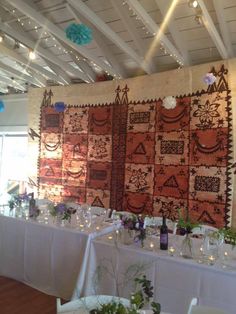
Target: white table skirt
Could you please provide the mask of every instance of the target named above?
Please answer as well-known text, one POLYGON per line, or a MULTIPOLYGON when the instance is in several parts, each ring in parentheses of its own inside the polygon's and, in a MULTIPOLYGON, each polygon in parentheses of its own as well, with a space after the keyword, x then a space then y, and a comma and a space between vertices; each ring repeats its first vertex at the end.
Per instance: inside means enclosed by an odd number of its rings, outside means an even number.
POLYGON ((135 267, 145 265, 145 272, 147 276, 154 284, 154 292, 155 300, 161 303, 162 311, 178 314, 182 314, 186 313, 191 299, 195 297, 199 298, 200 304, 221 308, 231 314, 236 314, 236 299, 235 295, 236 287, 236 271, 228 271, 216 266, 212 266, 200 264, 193 260, 187 260, 180 257, 171 257, 165 252, 151 252, 137 247, 120 245, 116 246, 112 242, 97 239, 92 241, 86 279, 83 288, 84 295, 99 294, 110 294, 117 295, 118 291, 120 297, 129 297, 132 288, 129 282, 124 288, 120 283, 129 277, 127 270, 131 270, 130 266, 135 267), (100 277, 99 284, 94 282, 100 277), (118 290, 117 287, 117 279, 119 275, 118 290), (103 269, 97 267, 103 265, 103 269))
POLYGON ((42 224, 32 221, 3 216, 0 216, 0 275, 15 279, 35 288, 45 293, 66 299, 70 299, 73 293, 79 275, 79 280, 84 281, 85 271, 91 240, 97 236, 113 230, 115 228, 112 225, 102 229, 98 232, 82 232, 78 230, 42 224))

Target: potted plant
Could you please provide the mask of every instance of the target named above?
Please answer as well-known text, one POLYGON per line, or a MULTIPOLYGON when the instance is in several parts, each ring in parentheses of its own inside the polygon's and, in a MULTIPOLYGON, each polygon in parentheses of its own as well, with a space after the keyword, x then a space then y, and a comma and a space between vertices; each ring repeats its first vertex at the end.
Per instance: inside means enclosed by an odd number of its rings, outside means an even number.
POLYGON ((159 303, 152 301, 153 295, 153 288, 151 284, 151 281, 147 279, 144 274, 142 278, 135 278, 136 290, 131 296, 130 301, 130 306, 127 307, 120 302, 114 302, 114 301, 109 303, 103 304, 97 308, 90 310, 90 314, 138 314, 142 308, 146 305, 150 304, 153 314, 160 314, 161 310, 161 306, 159 303))
POLYGON ((180 230, 180 234, 185 236, 182 242, 181 251, 181 256, 185 258, 193 258, 192 242, 191 233, 193 229, 200 226, 200 224, 196 222, 193 222, 191 221, 187 210, 186 211, 185 217, 183 217, 183 216, 180 209, 177 211, 179 212, 179 216, 178 223, 177 225, 180 230))

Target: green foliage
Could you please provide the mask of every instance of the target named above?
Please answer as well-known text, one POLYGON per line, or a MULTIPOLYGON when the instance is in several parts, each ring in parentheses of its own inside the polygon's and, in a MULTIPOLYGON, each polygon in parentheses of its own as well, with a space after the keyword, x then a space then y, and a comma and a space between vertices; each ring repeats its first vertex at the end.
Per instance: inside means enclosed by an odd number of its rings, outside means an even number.
POLYGON ((226 228, 219 229, 218 234, 219 235, 223 235, 225 240, 225 242, 231 244, 234 248, 236 245, 236 231, 235 229, 226 227, 226 228))
POLYGON ((178 227, 186 230, 186 232, 191 232, 192 229, 200 226, 201 225, 197 222, 193 222, 191 221, 187 212, 186 210, 186 214, 184 218, 183 214, 182 216, 181 209, 178 209, 179 218, 178 221, 178 227))
MULTIPOLYGON (((145 275, 142 276, 144 277, 139 278, 135 278, 136 290, 136 292, 131 295, 131 298, 130 303, 131 303, 130 307, 125 307, 122 303, 118 302, 119 303, 113 302, 115 301, 105 304, 101 305, 101 307, 90 311, 90 314, 138 314, 138 310, 140 310, 145 304, 149 303, 151 299, 153 296, 153 287, 150 280, 147 280, 145 275)), ((161 308, 160 304, 155 302, 151 302, 151 306, 154 314, 160 314, 161 308)))

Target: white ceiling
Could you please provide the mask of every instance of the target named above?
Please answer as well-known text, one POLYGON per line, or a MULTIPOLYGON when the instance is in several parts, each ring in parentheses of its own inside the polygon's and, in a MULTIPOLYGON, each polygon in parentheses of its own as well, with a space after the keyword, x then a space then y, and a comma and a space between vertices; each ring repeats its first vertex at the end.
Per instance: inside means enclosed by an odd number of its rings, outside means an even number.
POLYGON ((28 86, 40 87, 51 85, 79 83, 88 83, 100 80, 126 78, 145 74, 149 74, 192 65, 230 58, 236 56, 236 0, 198 0, 198 5, 196 9, 190 7, 187 0, 57 0, 0 0, 0 29, 5 38, 0 44, 0 93, 6 94, 27 91, 28 86), (75 44, 65 37, 65 28, 73 22, 84 23, 93 30, 93 41, 89 44, 82 46, 75 44), (29 62, 28 54, 29 48, 35 49, 37 55, 34 61, 29 62), (200 15, 200 25, 195 19, 200 15))

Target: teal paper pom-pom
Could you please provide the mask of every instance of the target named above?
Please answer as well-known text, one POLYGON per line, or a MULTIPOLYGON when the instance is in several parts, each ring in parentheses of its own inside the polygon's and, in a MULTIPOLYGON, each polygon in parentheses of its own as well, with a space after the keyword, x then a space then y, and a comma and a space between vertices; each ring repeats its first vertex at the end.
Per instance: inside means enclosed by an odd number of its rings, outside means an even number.
POLYGON ((5 108, 4 104, 2 100, 0 100, 0 112, 4 112, 5 108))
POLYGON ((89 44, 92 40, 92 31, 89 27, 84 24, 79 24, 71 23, 66 29, 66 37, 76 44, 81 45, 89 44))

